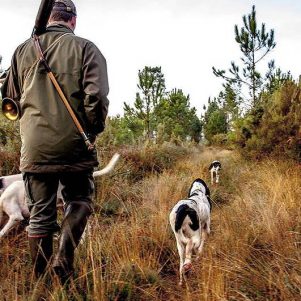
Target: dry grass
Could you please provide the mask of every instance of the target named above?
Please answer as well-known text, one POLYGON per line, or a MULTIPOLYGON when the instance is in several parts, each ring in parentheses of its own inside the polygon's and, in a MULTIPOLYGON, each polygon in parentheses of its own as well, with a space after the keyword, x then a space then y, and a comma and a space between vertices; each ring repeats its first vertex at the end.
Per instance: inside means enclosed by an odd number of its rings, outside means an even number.
POLYGON ((123 156, 128 159, 119 164, 118 175, 101 179, 98 184, 95 214, 91 220, 92 228, 89 239, 78 248, 76 260, 76 277, 70 288, 66 290, 55 284, 36 283, 32 281, 31 268, 26 239, 24 232, 0 242, 1 281, 0 288, 0 300, 68 300, 243 300, 301 300, 301 271, 300 232, 301 224, 299 200, 301 193, 301 168, 292 162, 275 161, 267 159, 261 162, 249 162, 229 151, 212 149, 201 151, 187 152, 178 159, 174 158, 166 169, 160 159, 160 170, 146 167, 147 177, 136 178, 131 175, 131 171, 141 170, 140 166, 154 161, 150 154, 144 153, 139 156, 123 156), (201 261, 195 264, 193 275, 189 278, 189 282, 181 288, 177 286, 178 278, 178 257, 174 239, 168 223, 168 215, 171 208, 178 200, 186 196, 191 181, 199 176, 209 183, 208 165, 214 159, 221 160, 223 167, 220 186, 210 186, 214 203, 212 215, 212 234, 205 246, 205 250, 201 261), (134 157, 140 168, 132 166, 134 157))

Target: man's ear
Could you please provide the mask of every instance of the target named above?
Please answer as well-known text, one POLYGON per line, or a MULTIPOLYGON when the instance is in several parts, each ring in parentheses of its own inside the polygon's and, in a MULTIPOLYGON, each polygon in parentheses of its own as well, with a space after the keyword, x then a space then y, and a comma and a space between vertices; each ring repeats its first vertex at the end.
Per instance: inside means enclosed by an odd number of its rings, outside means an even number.
POLYGON ((69 22, 70 22, 70 26, 71 24, 73 31, 75 29, 76 25, 76 16, 73 16, 69 22))
POLYGON ((51 14, 48 20, 47 25, 49 25, 53 20, 52 21, 52 17, 51 14))

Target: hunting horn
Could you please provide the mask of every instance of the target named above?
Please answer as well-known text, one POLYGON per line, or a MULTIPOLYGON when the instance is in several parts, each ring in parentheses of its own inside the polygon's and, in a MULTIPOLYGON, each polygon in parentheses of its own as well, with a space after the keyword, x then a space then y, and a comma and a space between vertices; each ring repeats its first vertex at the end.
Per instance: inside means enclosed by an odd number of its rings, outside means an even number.
MULTIPOLYGON (((41 1, 35 22, 35 25, 32 34, 32 36, 36 35, 36 36, 40 35, 46 31, 46 28, 54 3, 55 0, 41 0, 41 1)), ((4 116, 8 119, 12 121, 14 121, 21 117, 21 110, 19 102, 17 102, 10 98, 7 97, 2 100, 2 112, 4 116)), ((3 71, 3 74, 1 74, 0 82, 1 84, 5 81, 6 73, 5 75, 3 71)))

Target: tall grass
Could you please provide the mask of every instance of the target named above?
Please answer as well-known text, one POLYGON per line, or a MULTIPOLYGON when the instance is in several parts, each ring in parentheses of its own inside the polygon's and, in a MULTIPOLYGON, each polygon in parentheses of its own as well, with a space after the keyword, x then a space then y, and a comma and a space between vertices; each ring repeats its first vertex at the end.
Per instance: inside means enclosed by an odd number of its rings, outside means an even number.
MULTIPOLYGON (((41 298, 50 300, 301 300, 301 271, 300 232, 301 224, 299 200, 301 193, 301 169, 293 162, 286 162, 267 159, 260 162, 250 162, 230 151, 211 149, 201 150, 177 150, 169 146, 164 149, 153 147, 139 151, 135 149, 121 150, 124 159, 119 163, 113 176, 104 177, 98 181, 94 215, 91 219, 91 231, 88 238, 77 250, 75 279, 68 289, 63 289, 55 282, 51 284, 32 281, 31 268, 25 233, 19 231, 0 242, 0 259, 1 269, 0 300, 37 300, 41 298), (169 211, 178 200, 186 197, 192 180, 197 177, 201 177, 209 184, 214 204, 212 214, 212 233, 205 245, 204 253, 200 261, 195 263, 193 273, 183 287, 178 287, 178 266, 179 262, 175 241, 168 223, 169 211), (220 185, 210 185, 209 180, 208 165, 214 159, 219 159, 222 163, 223 167, 220 185), (157 155, 164 152, 165 157, 157 155)), ((108 160, 109 156, 102 161, 108 160)))

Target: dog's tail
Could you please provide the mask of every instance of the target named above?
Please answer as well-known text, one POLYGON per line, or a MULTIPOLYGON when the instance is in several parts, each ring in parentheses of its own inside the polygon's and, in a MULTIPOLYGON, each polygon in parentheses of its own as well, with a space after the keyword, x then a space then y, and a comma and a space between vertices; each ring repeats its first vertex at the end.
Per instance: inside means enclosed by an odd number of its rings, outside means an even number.
POLYGON ((101 176, 110 172, 113 170, 116 164, 120 157, 121 156, 117 153, 115 153, 110 161, 107 166, 106 166, 102 169, 98 171, 93 172, 93 177, 95 178, 101 176))
POLYGON ((176 212, 175 229, 177 233, 180 228, 181 228, 185 218, 186 218, 187 214, 191 220, 190 227, 193 231, 197 231, 195 230, 199 229, 199 220, 196 211, 190 207, 186 204, 182 204, 184 205, 180 205, 176 212))

